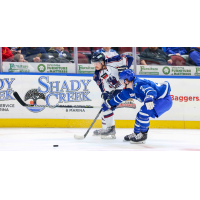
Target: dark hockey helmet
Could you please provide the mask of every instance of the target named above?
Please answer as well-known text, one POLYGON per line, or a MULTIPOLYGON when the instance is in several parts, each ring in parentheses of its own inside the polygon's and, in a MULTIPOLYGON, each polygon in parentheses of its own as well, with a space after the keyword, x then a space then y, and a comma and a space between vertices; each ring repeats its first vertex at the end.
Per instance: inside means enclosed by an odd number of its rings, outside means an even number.
POLYGON ((102 63, 103 60, 105 63, 105 55, 103 53, 95 52, 94 53, 92 56, 91 61, 93 63, 98 62, 102 63))
POLYGON ((123 71, 119 74, 119 79, 124 80, 128 79, 128 81, 132 81, 135 77, 135 73, 130 69, 127 69, 123 71))

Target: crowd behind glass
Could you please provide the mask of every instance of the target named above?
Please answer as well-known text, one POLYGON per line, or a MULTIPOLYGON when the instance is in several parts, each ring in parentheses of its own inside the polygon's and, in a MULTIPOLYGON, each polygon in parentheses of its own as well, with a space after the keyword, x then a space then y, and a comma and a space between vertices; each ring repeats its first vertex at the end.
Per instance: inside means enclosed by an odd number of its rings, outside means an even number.
MULTIPOLYGON (((105 53, 106 57, 111 57, 120 54, 126 54, 130 55, 134 57, 133 52, 134 48, 135 48, 136 52, 135 57, 137 65, 161 65, 184 66, 200 66, 200 47, 137 47, 77 47, 78 53, 77 52, 78 57, 78 63, 85 64, 91 64, 91 58, 92 54, 96 51, 105 53)), ((45 62, 50 63, 74 63, 74 47, 2 47, 2 62, 36 62, 41 63, 45 62)))

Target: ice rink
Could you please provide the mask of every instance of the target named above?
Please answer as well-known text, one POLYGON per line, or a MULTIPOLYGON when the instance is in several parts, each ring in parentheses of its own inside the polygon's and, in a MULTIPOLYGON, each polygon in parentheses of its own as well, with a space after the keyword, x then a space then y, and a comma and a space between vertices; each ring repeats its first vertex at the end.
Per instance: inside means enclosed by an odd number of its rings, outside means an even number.
POLYGON ((74 140, 74 134, 80 135, 84 135, 87 129, 75 128, 0 128, 0 151, 200 151, 200 130, 195 129, 150 129, 146 143, 147 144, 131 144, 128 142, 123 142, 123 137, 128 134, 132 133, 132 129, 117 128, 117 139, 110 139, 104 140, 97 136, 92 136, 93 130, 95 129, 91 129, 88 135, 85 139, 81 140, 74 140), (59 145, 59 147, 53 147, 53 145, 59 145))

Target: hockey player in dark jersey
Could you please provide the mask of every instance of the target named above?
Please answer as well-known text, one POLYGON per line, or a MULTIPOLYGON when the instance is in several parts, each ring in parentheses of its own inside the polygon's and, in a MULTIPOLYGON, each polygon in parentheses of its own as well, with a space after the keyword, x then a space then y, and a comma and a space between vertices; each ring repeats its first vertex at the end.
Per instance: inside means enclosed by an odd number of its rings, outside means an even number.
POLYGON ((122 92, 118 94, 113 98, 105 101, 102 105, 102 110, 105 111, 112 109, 113 106, 116 106, 123 101, 127 100, 130 97, 144 103, 140 110, 137 114, 135 121, 134 132, 131 134, 124 137, 124 141, 130 141, 130 143, 145 143, 147 137, 147 133, 149 129, 150 122, 149 121, 149 117, 155 118, 156 117, 158 118, 172 107, 172 99, 170 95, 171 90, 170 85, 167 81, 163 83, 159 84, 153 82, 149 80, 144 79, 144 80, 137 78, 132 70, 127 69, 120 73, 119 77, 123 84, 124 84, 125 88, 122 92))
MULTIPOLYGON (((103 53, 95 52, 93 55, 91 60, 95 67, 95 73, 93 77, 94 81, 96 82, 100 89, 102 93, 101 98, 106 101, 109 97, 109 99, 115 96, 122 91, 123 87, 119 80, 119 72, 123 71, 124 70, 130 68, 131 65, 133 61, 133 57, 126 55, 118 55, 111 58, 105 59, 105 55, 103 53), (114 90, 116 91, 110 97, 110 93, 114 90)), ((94 131, 93 135, 101 135, 102 140, 103 139, 110 138, 116 139, 115 133, 116 135, 115 126, 114 115, 113 111, 114 111, 116 107, 113 107, 113 108, 102 112, 102 129, 94 131)))

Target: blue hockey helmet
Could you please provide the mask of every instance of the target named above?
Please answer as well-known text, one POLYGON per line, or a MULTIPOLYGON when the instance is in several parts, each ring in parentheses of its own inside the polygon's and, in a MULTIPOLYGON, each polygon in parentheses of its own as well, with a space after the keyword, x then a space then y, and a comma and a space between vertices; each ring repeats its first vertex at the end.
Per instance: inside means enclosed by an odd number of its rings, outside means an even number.
POLYGON ((123 71, 119 74, 119 79, 126 80, 127 79, 129 81, 133 81, 135 77, 135 73, 130 69, 127 69, 123 71))
POLYGON ((102 63, 103 60, 105 63, 105 55, 103 53, 95 52, 94 53, 92 56, 91 61, 91 62, 95 63, 93 62, 98 62, 102 63))

